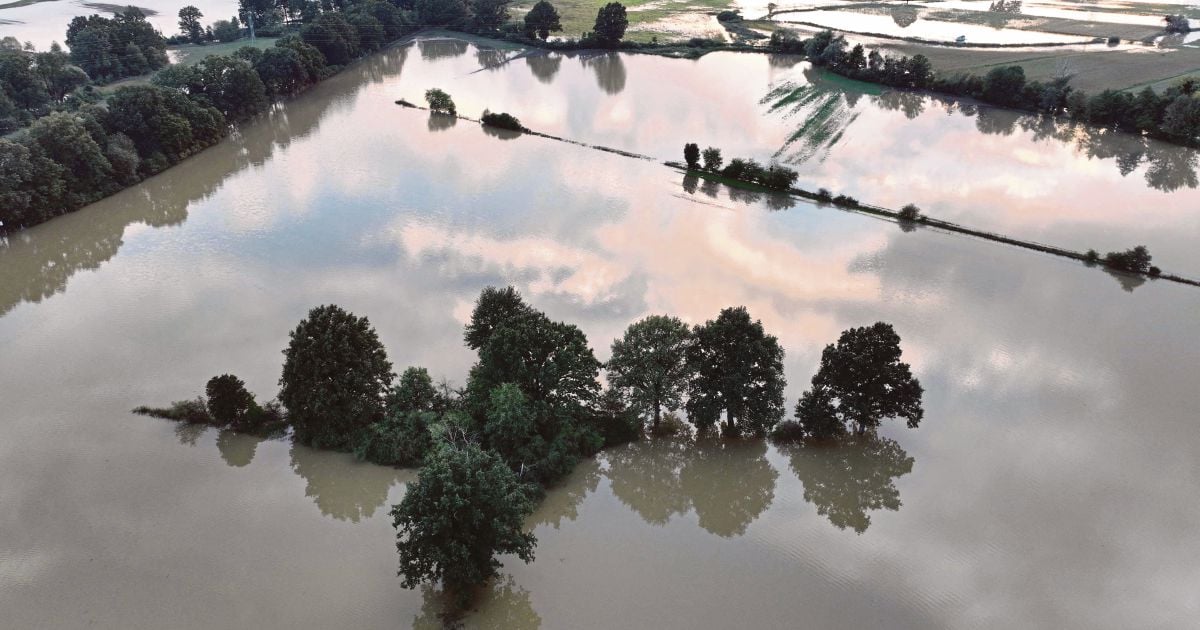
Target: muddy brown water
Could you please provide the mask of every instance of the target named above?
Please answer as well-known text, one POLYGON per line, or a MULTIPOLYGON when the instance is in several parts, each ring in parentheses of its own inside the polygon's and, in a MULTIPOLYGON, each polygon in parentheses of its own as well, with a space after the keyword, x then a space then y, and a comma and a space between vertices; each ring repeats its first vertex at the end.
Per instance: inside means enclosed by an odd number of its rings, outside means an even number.
MULTIPOLYGON (((727 305, 744 304, 785 347, 790 407, 815 371, 822 348, 847 327, 889 320, 926 391, 926 419, 916 431, 887 424, 874 440, 824 450, 742 443, 656 441, 620 447, 581 465, 529 518, 539 543, 533 565, 511 560, 465 624, 481 628, 1188 627, 1198 614, 1197 433, 1200 290, 1116 276, 1066 260, 825 208, 689 181, 664 166, 540 138, 501 138, 392 104, 440 84, 470 116, 490 106, 549 133, 670 159, 687 139, 726 146, 729 155, 770 156, 803 121, 801 112, 784 118, 759 102, 775 82, 822 80, 802 65, 786 67, 756 56, 720 55, 697 62, 641 57, 521 59, 470 75, 494 55, 465 43, 423 42, 359 64, 176 168, 87 209, 8 238, 0 260, 0 625, 16 628, 437 628, 437 593, 400 588, 389 511, 416 473, 357 463, 349 456, 131 415, 130 408, 196 396, 210 375, 235 372, 263 399, 274 395, 288 330, 314 305, 333 302, 372 319, 398 368, 418 364, 460 383, 473 357, 461 344, 462 326, 481 287, 512 282, 539 308, 582 327, 602 360, 626 324, 649 313, 669 313, 699 323, 727 305)), ((943 209, 943 213, 1054 239, 1071 233, 1090 240, 1129 227, 1181 272, 1195 261, 1195 191, 1185 185, 1167 193, 1147 185, 1143 164, 1122 177, 1109 157, 1086 157, 1074 144, 1015 127, 1009 135, 979 132, 978 116, 930 105, 910 119, 872 95, 840 91, 852 115, 826 154, 797 162, 806 177, 943 209)))

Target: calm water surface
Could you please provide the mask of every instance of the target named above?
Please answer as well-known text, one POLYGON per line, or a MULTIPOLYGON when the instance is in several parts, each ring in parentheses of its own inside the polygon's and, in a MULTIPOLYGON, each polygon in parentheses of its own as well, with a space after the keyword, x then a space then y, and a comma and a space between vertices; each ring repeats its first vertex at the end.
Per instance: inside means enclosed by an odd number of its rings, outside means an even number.
MULTIPOLYGON (((759 100, 783 80, 805 87, 810 71, 751 56, 716 56, 697 63, 638 57, 520 59, 488 71, 495 54, 457 42, 421 42, 357 65, 186 164, 82 211, 14 236, 0 252, 0 610, 13 628, 372 628, 437 627, 438 594, 400 588, 388 511, 415 473, 356 463, 349 457, 131 415, 129 408, 197 395, 213 373, 237 372, 262 399, 274 395, 288 330, 314 305, 334 302, 372 319, 397 366, 420 365, 460 383, 473 357, 461 344, 461 328, 481 287, 512 282, 550 316, 581 324, 601 359, 629 321, 668 312, 698 323, 729 304, 745 304, 784 345, 792 405, 817 367, 821 348, 847 326, 893 322, 926 393, 926 419, 918 430, 887 426, 876 439, 827 451, 738 443, 657 441, 621 447, 580 466, 529 519, 539 541, 535 564, 510 563, 466 625, 479 628, 977 627, 1182 628, 1200 614, 1197 437, 1200 290, 1161 282, 1139 283, 1064 260, 829 209, 705 185, 657 164, 534 137, 507 139, 393 105, 436 84, 448 89, 466 115, 488 108, 515 112, 531 127, 670 159, 686 139, 726 146, 731 153, 770 157, 806 114, 781 117, 759 100)), ((1072 141, 978 132, 975 115, 930 105, 911 120, 875 97, 822 87, 853 113, 841 140, 799 163, 808 178, 841 176, 839 189, 877 187, 952 213, 1048 237, 1151 223, 1152 249, 1178 243, 1174 266, 1195 265, 1192 189, 1155 190, 1137 169, 1122 178, 1110 158, 1088 157, 1072 141), (1126 199, 1160 202, 1107 206, 1101 187, 1126 199), (1030 169, 1006 176, 1022 146, 1030 169)))

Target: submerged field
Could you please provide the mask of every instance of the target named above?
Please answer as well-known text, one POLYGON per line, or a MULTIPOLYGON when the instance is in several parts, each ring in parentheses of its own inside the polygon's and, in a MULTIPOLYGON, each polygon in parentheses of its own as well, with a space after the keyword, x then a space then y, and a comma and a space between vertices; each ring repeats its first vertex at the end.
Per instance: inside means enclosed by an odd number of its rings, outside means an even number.
POLYGON ((622 446, 578 467, 526 523, 540 539, 534 564, 509 561, 465 626, 519 628, 891 627, 1184 627, 1194 618, 1198 508, 1186 498, 1200 490, 1194 411, 1200 403, 1190 366, 1200 362, 1200 341, 1192 331, 1200 290, 1095 270, 1062 259, 687 178, 655 161, 679 158, 684 141, 722 147, 726 155, 782 160, 801 169, 806 187, 824 186, 887 206, 914 201, 930 214, 1053 243, 1111 249, 1146 243, 1164 268, 1199 274, 1196 153, 1127 136, 1044 124, 1004 112, 829 80, 796 59, 723 53, 689 61, 621 54, 537 55, 450 38, 432 38, 386 51, 348 69, 182 164, 98 204, 18 234, 0 246, 0 389, 6 397, 0 427, 0 607, 12 627, 437 628, 438 593, 400 588, 388 510, 416 474, 274 441, 135 416, 130 408, 188 397, 212 374, 236 371, 263 400, 275 394, 286 333, 311 306, 332 302, 371 318, 397 367, 423 365, 436 377, 464 375, 473 357, 462 345, 462 324, 482 286, 513 284, 550 317, 578 323, 601 360, 628 322, 654 312, 702 323, 724 306, 744 304, 784 346, 790 408, 815 370, 823 347, 849 326, 893 322, 927 394, 920 429, 887 425, 871 443, 825 450, 782 448, 759 441, 684 443, 660 440, 622 446), (500 136, 393 104, 432 87, 447 89, 465 115, 507 110, 536 130, 655 157, 649 162, 532 136, 500 136))

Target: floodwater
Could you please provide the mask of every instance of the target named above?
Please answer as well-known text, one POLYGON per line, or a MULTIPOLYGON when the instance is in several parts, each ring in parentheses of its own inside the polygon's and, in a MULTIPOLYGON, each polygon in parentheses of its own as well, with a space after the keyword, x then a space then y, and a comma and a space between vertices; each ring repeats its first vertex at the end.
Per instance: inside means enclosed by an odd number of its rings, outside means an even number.
MULTIPOLYGON (((617 448, 579 466, 528 521, 539 540, 534 564, 511 560, 466 624, 471 628, 1188 627, 1200 612, 1197 468, 1200 342, 1194 328, 1200 290, 1117 276, 1062 259, 850 213, 708 185, 655 163, 535 137, 502 138, 392 103, 425 89, 435 75, 469 115, 483 106, 470 77, 491 77, 492 100, 537 127, 580 129, 582 139, 652 153, 708 130, 733 148, 771 152, 777 123, 755 105, 775 78, 802 82, 806 68, 769 66, 764 57, 715 57, 726 86, 705 83, 708 64, 639 57, 559 58, 556 71, 523 59, 471 76, 458 70, 494 57, 466 43, 425 42, 384 53, 349 69, 175 169, 74 214, 13 236, 0 251, 0 610, 8 627, 201 628, 437 627, 438 594, 400 588, 388 511, 415 473, 355 463, 350 457, 132 415, 129 408, 195 396, 213 373, 235 372, 263 399, 274 395, 288 330, 314 305, 333 302, 371 318, 397 367, 420 365, 460 383, 473 357, 461 344, 461 327, 481 286, 512 283, 549 316, 580 324, 603 360, 611 339, 646 313, 670 313, 698 323, 730 304, 744 304, 785 347, 789 406, 795 403, 828 343, 845 327, 891 321, 926 392, 924 423, 916 430, 887 425, 876 438, 834 449, 779 448, 760 442, 649 442, 617 448), (510 107, 535 101, 546 110, 510 107)), ((1023 136, 980 133, 969 115, 936 111, 908 119, 860 94, 857 125, 875 118, 907 148, 878 165, 909 165, 886 176, 948 180, 981 166, 967 152, 1023 136), (947 139, 936 138, 930 115, 943 122, 947 139)), ((1043 168, 1070 178, 1075 161, 1105 175, 1113 165, 1064 150, 1043 168)), ((1164 193, 1131 176, 1119 184, 1165 201, 1190 192, 1164 193)), ((1029 198, 1061 194, 1055 207, 1065 213, 1080 200, 1030 184, 1029 198)), ((1161 218, 1190 230, 1182 208, 1161 218)), ((1047 155, 1061 140, 1026 141, 1047 155)))
MULTIPOLYGON (((53 41, 64 45, 67 27, 73 17, 96 14, 112 17, 106 9, 88 6, 88 0, 46 0, 28 5, 0 10, 0 38, 12 36, 23 42, 32 42, 38 50, 47 50, 53 41)), ((165 2, 157 1, 132 4, 153 10, 154 14, 148 14, 146 19, 166 37, 179 33, 178 13, 181 8, 190 5, 199 8, 203 15, 202 21, 206 26, 218 20, 227 20, 238 14, 238 4, 236 0, 172 0, 165 2)), ((130 3, 115 0, 104 4, 124 6, 130 3)), ((0 0, 0 4, 6 4, 8 0, 0 0)))
POLYGON ((819 10, 796 13, 785 13, 783 18, 774 20, 780 23, 799 22, 814 24, 826 28, 853 33, 866 33, 900 37, 911 37, 928 41, 954 43, 959 36, 965 36, 967 42, 977 44, 1018 44, 1033 45, 1055 43, 1085 43, 1094 38, 1011 28, 997 28, 985 25, 920 18, 915 7, 903 7, 898 5, 891 13, 867 13, 854 10, 819 10))

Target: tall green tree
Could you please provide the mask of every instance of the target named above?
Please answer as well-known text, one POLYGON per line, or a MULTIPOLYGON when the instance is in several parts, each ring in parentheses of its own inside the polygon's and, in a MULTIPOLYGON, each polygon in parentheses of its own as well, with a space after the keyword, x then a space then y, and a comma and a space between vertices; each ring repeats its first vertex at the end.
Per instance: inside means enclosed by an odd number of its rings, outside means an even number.
POLYGON ((871 326, 850 329, 843 332, 836 343, 828 345, 823 351, 819 370, 812 380, 812 389, 804 394, 797 408, 797 418, 801 424, 822 427, 809 432, 818 437, 830 437, 840 432, 832 426, 832 417, 860 435, 879 426, 883 419, 894 417, 905 418, 910 428, 917 428, 924 414, 921 404, 923 390, 918 380, 913 377, 908 364, 901 362, 900 339, 890 324, 879 322, 871 326))
POLYGON ((610 382, 624 393, 636 411, 652 418, 652 431, 658 432, 662 409, 677 410, 682 403, 690 374, 687 355, 691 341, 691 332, 687 325, 675 317, 651 315, 629 326, 621 339, 612 341, 612 357, 606 365, 610 382))
POLYGON ((688 169, 694 170, 699 168, 701 152, 699 146, 695 143, 687 143, 684 147, 684 155, 686 164, 688 169))
POLYGON ((496 555, 511 554, 526 562, 533 561, 536 537, 524 531, 524 520, 534 509, 534 492, 530 486, 523 484, 499 456, 472 443, 448 442, 438 446, 421 470, 417 481, 409 487, 402 501, 392 511, 404 588, 415 588, 424 583, 439 583, 460 605, 465 603, 470 589, 496 576, 501 565, 496 555))
POLYGON ((702 431, 714 426, 724 413, 725 421, 721 428, 725 435, 751 434, 764 435, 781 419, 784 413, 784 389, 786 382, 783 371, 784 352, 777 339, 764 331, 761 321, 752 320, 745 306, 722 310, 717 318, 693 329, 694 342, 689 347, 688 360, 694 375, 689 387, 689 398, 685 407, 691 421, 702 431))
POLYGON ((204 29, 201 20, 203 16, 202 12, 196 7, 191 4, 180 9, 178 15, 179 20, 178 24, 181 32, 193 43, 202 43, 204 35, 204 29))
POLYGON ((618 2, 610 2, 599 9, 592 33, 593 37, 598 43, 611 46, 620 42, 623 37, 628 25, 628 21, 625 6, 618 2))
POLYGON ((535 36, 543 40, 547 39, 551 32, 559 32, 563 30, 559 14, 554 6, 546 0, 539 0, 524 17, 524 22, 526 35, 531 37, 535 36))
POLYGON ((321 52, 329 65, 343 65, 347 63, 359 54, 360 43, 358 31, 340 14, 326 12, 311 23, 304 26, 301 31, 301 39, 321 52))
POLYGON ((383 417, 385 393, 394 376, 384 348, 366 317, 357 317, 334 305, 314 307, 291 333, 280 383, 279 401, 288 409, 288 418, 300 443, 319 447, 345 450, 350 448, 355 434, 383 417))
MULTIPOLYGON (((89 128, 89 120, 76 113, 56 112, 35 121, 29 128, 29 138, 41 147, 47 157, 61 165, 66 176, 66 187, 67 197, 73 208, 96 200, 116 190, 112 176, 112 167, 105 154, 102 146, 89 128)), ((97 134, 104 135, 101 128, 97 134)))

